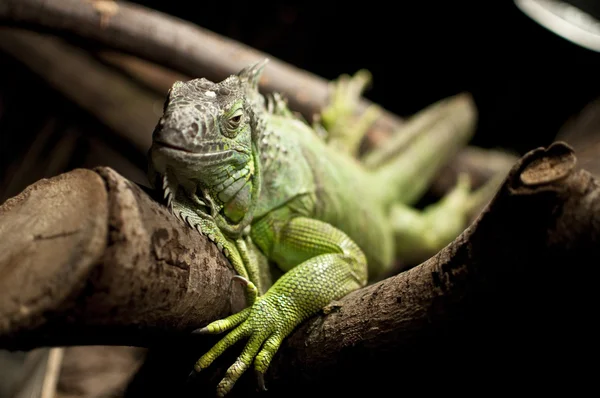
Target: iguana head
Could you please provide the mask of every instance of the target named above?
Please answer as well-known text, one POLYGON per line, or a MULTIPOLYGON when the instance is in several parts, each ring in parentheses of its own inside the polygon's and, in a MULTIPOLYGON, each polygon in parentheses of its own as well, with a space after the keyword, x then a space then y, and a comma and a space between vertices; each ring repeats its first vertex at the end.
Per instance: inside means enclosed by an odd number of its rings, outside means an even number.
POLYGON ((239 222, 248 211, 255 192, 255 165, 252 141, 259 123, 256 106, 261 97, 258 93, 258 80, 265 62, 246 68, 218 83, 214 83, 204 78, 175 83, 170 90, 164 108, 164 112, 153 133, 153 141, 149 156, 150 167, 149 174, 152 183, 157 178, 156 174, 169 177, 170 183, 182 187, 190 195, 207 196, 219 208, 210 210, 219 212, 233 224, 239 222))

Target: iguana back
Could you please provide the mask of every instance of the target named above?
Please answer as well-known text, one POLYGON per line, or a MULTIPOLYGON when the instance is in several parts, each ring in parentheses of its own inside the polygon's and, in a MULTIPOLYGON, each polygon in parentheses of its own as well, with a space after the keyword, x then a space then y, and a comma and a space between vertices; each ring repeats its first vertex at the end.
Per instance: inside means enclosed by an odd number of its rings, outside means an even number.
POLYGON ((269 114, 266 118, 265 131, 259 141, 261 157, 262 186, 260 200, 254 216, 256 224, 272 210, 287 205, 292 206, 296 214, 320 220, 332 225, 344 232, 361 247, 367 258, 370 270, 376 271, 384 269, 393 259, 393 235, 389 224, 386 220, 384 186, 379 184, 376 173, 369 171, 355 159, 330 147, 309 125, 294 116, 288 115, 269 114))

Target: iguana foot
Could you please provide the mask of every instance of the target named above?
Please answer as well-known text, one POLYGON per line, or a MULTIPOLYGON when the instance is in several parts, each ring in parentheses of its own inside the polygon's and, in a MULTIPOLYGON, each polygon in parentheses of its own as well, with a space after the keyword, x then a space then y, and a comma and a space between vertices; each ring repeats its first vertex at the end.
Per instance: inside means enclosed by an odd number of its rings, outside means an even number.
POLYGON ((456 186, 439 201, 427 207, 421 211, 405 205, 394 205, 391 212, 391 219, 398 251, 408 263, 418 263, 434 254, 457 236, 466 227, 467 217, 467 205, 469 201, 470 187, 470 181, 467 175, 460 175, 457 182, 456 186))
POLYGON ((242 339, 248 338, 248 342, 240 355, 234 363, 227 371, 224 377, 217 387, 217 395, 221 397, 228 393, 242 374, 253 364, 259 377, 259 386, 264 389, 264 380, 262 376, 267 369, 274 355, 285 337, 299 321, 291 319, 281 313, 280 306, 276 297, 266 295, 256 299, 253 305, 241 311, 222 320, 216 321, 197 331, 197 333, 216 334, 232 329, 229 333, 198 360, 194 367, 196 373, 210 366, 213 361, 227 349, 242 339))
POLYGON ((373 105, 366 109, 362 115, 358 115, 358 105, 362 94, 371 81, 371 74, 366 70, 360 70, 354 76, 342 75, 336 80, 330 83, 330 100, 328 106, 321 112, 321 123, 327 131, 327 138, 328 144, 356 156, 361 141, 368 130, 381 113, 378 106, 373 105))
POLYGON ((405 261, 415 264, 431 256, 453 240, 467 227, 469 218, 492 198, 505 174, 500 174, 476 190, 472 191, 470 180, 467 174, 459 174, 455 187, 436 203, 432 204, 421 211, 404 205, 396 205, 392 208, 391 217, 398 252, 405 261))
MULTIPOLYGON (((233 329, 196 362, 194 369, 198 372, 206 368, 227 349, 242 339, 248 338, 248 342, 239 357, 228 370, 217 388, 219 396, 223 396, 232 389, 239 377, 253 364, 259 376, 259 386, 264 387, 264 383, 261 379, 285 337, 300 323, 320 310, 328 304, 365 285, 367 281, 367 268, 366 257, 355 242, 342 232, 329 224, 313 219, 296 216, 284 224, 275 240, 276 244, 272 252, 273 258, 280 258, 285 252, 296 261, 304 257, 306 259, 285 272, 265 294, 257 298, 253 304, 239 313, 222 320, 211 323, 201 332, 206 333, 217 333, 233 329)), ((289 265, 282 261, 279 266, 289 265)))

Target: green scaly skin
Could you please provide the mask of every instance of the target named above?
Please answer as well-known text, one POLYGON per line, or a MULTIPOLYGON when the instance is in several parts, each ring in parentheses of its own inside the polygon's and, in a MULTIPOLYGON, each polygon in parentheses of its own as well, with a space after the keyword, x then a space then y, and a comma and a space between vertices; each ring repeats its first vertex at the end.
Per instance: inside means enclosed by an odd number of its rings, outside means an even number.
POLYGON ((369 75, 362 71, 353 78, 343 77, 333 88, 331 106, 323 111, 322 125, 315 129, 292 113, 278 94, 264 98, 258 91, 258 80, 265 63, 251 66, 219 83, 201 79, 175 83, 169 93, 163 114, 153 134, 153 144, 149 154, 149 179, 163 190, 167 205, 177 217, 213 241, 231 262, 246 288, 249 306, 240 312, 199 329, 199 333, 220 333, 231 330, 223 339, 197 361, 195 372, 207 368, 226 349, 241 339, 248 339, 246 346, 217 387, 218 396, 226 395, 243 372, 253 365, 259 375, 263 375, 282 341, 296 326, 331 302, 365 285, 368 279, 388 270, 395 256, 410 254, 412 245, 421 250, 437 250, 465 227, 464 223, 454 222, 451 227, 436 228, 436 219, 444 220, 450 212, 456 218, 467 213, 472 205, 468 184, 462 181, 450 198, 419 214, 408 206, 422 195, 436 172, 471 136, 475 117, 472 105, 464 96, 442 101, 409 122, 424 130, 451 127, 449 133, 433 139, 423 132, 400 157, 393 151, 406 145, 400 138, 361 161, 356 158, 358 143, 379 111, 374 107, 357 119, 354 115, 357 101, 369 80, 369 75), (268 262, 278 265, 283 274, 272 286, 268 262), (414 225, 414 231, 429 230, 421 243, 418 234, 409 233, 414 225), (408 235, 411 245, 401 244, 408 235))

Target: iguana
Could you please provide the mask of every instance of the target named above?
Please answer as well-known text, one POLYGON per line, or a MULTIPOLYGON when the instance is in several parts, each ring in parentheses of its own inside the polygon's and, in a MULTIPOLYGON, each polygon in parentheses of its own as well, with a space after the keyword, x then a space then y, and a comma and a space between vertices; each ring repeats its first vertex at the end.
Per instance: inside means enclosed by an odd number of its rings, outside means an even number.
POLYGON ((468 180, 461 178, 455 189, 439 202, 420 212, 410 207, 425 191, 436 172, 472 136, 476 114, 468 96, 462 95, 441 101, 411 119, 409 129, 448 129, 432 138, 428 133, 416 135, 406 150, 406 137, 399 133, 384 147, 359 160, 356 154, 360 139, 379 112, 373 107, 359 118, 355 116, 358 99, 371 77, 366 71, 340 78, 334 86, 330 105, 324 109, 318 122, 311 124, 290 110, 280 94, 262 95, 257 86, 266 61, 248 67, 218 83, 203 78, 174 83, 168 94, 163 113, 153 133, 153 142, 149 154, 149 181, 163 191, 166 204, 177 217, 214 242, 231 263, 237 273, 236 279, 245 285, 249 306, 241 311, 204 327, 198 332, 215 334, 234 329, 197 361, 193 371, 198 372, 206 368, 229 347, 241 339, 248 339, 247 345, 216 388, 219 396, 227 394, 241 375, 253 364, 259 376, 259 384, 264 389, 263 375, 283 340, 296 326, 331 302, 367 284, 368 280, 389 271, 395 256, 440 249, 464 229, 467 213, 482 196, 479 191, 471 193, 468 180), (280 274, 272 286, 270 264, 275 264, 280 274))

